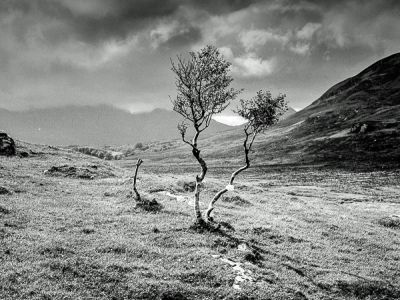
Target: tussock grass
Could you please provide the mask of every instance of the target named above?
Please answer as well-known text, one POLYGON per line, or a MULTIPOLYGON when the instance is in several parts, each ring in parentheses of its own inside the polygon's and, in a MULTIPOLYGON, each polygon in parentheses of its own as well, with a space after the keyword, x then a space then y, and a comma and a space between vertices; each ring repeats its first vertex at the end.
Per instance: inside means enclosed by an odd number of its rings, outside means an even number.
MULTIPOLYGON (((0 181, 16 193, 0 195, 0 299, 288 299, 395 299, 398 295, 400 261, 399 256, 399 231, 376 222, 392 214, 399 206, 399 173, 382 172, 358 173, 327 170, 267 171, 251 173, 244 186, 244 177, 238 178, 237 190, 228 197, 238 196, 252 204, 244 206, 235 202, 217 202, 213 216, 218 225, 212 230, 191 230, 193 211, 192 205, 156 192, 150 193, 153 189, 172 191, 177 181, 193 177, 191 171, 185 174, 185 168, 168 167, 175 172, 160 174, 144 167, 138 184, 141 191, 163 207, 155 213, 136 208, 135 199, 125 197, 133 187, 129 179, 133 170, 124 170, 106 162, 70 151, 42 146, 30 146, 35 153, 27 159, 15 158, 1 160, 0 181), (76 166, 97 165, 100 170, 110 170, 115 176, 96 177, 91 180, 66 176, 49 176, 42 173, 52 167, 63 165, 76 166), (242 281, 239 291, 232 288, 237 274, 233 266, 239 266, 252 274, 253 281, 242 281), (362 202, 339 203, 349 197, 362 197, 362 202)), ((221 176, 229 176, 230 169, 220 169, 214 173, 210 169, 210 177, 202 191, 202 209, 206 208, 207 202, 221 186, 221 176)), ((182 190, 180 194, 190 197, 190 192, 182 190)))
POLYGON ((384 217, 378 220, 378 224, 382 225, 382 226, 395 229, 399 229, 400 227, 400 217, 398 216, 390 216, 388 217, 384 217))

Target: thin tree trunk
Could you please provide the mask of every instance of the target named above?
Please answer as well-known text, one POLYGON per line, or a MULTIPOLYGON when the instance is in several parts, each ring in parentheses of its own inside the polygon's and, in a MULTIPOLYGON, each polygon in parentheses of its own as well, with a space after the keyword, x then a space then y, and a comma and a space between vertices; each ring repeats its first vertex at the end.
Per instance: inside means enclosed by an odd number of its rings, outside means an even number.
POLYGON ((134 178, 134 183, 133 188, 136 196, 136 200, 139 201, 141 201, 141 197, 136 187, 136 183, 137 179, 138 170, 143 161, 139 158, 137 161, 136 166, 134 178))
MULTIPOLYGON (((214 205, 220 198, 220 197, 228 191, 228 190, 225 186, 225 188, 221 190, 213 197, 212 201, 210 201, 208 208, 206 212, 206 217, 207 221, 212 221, 211 214, 211 213, 214 209, 214 205)), ((246 165, 240 168, 233 173, 232 173, 229 185, 233 185, 235 177, 241 172, 245 170, 250 167, 250 164, 248 162, 246 165)))
POLYGON ((196 218, 196 222, 200 224, 204 223, 204 221, 200 208, 200 186, 202 182, 203 181, 207 171, 207 166, 204 160, 203 160, 200 155, 200 151, 196 148, 194 146, 192 152, 195 157, 199 163, 202 169, 201 174, 196 176, 196 181, 194 197, 194 206, 196 218))
MULTIPOLYGON (((249 145, 247 145, 248 140, 250 135, 247 131, 247 129, 245 129, 246 137, 243 144, 245 155, 245 159, 246 165, 238 169, 234 172, 232 174, 229 183, 229 185, 233 185, 235 177, 240 173, 250 167, 250 163, 248 155, 253 143, 256 134, 253 134, 253 136, 249 145)), ((208 207, 206 211, 206 220, 211 223, 212 219, 211 214, 214 209, 214 205, 220 198, 220 197, 228 191, 228 190, 225 186, 225 188, 219 191, 213 198, 210 202, 208 207)))

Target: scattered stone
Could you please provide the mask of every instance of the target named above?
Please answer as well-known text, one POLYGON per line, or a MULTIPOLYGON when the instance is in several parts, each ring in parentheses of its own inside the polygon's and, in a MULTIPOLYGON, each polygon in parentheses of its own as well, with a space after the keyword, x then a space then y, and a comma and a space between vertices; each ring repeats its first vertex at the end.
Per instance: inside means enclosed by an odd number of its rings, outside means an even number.
POLYGON ((245 252, 250 251, 250 249, 246 243, 242 243, 238 245, 238 250, 241 251, 245 252))
POLYGON ((241 288, 238 284, 234 284, 233 283, 232 288, 237 290, 241 290, 241 288))
POLYGON ((220 258, 221 261, 226 263, 229 264, 236 273, 236 274, 232 288, 237 290, 241 290, 240 284, 244 282, 255 282, 254 278, 252 276, 252 272, 249 270, 247 270, 242 267, 242 263, 238 262, 236 262, 227 258, 220 258))
POLYGON ((16 155, 16 148, 14 140, 7 134, 4 132, 0 132, 0 155, 7 156, 12 156, 16 155))
POLYGON ((221 258, 221 262, 222 261, 232 266, 235 266, 237 263, 227 258, 221 258))
POLYGON ((155 226, 152 230, 153 233, 158 233, 161 231, 156 227, 155 226))

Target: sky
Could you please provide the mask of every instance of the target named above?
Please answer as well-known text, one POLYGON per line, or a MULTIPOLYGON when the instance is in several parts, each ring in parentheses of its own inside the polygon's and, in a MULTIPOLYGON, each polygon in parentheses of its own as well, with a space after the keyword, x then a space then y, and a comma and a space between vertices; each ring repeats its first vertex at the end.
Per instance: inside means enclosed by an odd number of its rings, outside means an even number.
POLYGON ((69 105, 86 105, 109 104, 135 112, 147 111, 157 108, 171 109, 171 98, 175 96, 174 76, 171 70, 170 58, 174 59, 176 55, 196 51, 209 44, 218 47, 225 58, 232 63, 231 72, 234 79, 233 87, 245 89, 240 98, 250 98, 260 89, 269 90, 274 94, 285 93, 291 106, 298 110, 308 105, 334 84, 357 73, 377 60, 400 51, 400 0, 337 0, 333 1, 299 0, 290 1, 222 0, 0 0, 0 109, 21 110, 69 105))

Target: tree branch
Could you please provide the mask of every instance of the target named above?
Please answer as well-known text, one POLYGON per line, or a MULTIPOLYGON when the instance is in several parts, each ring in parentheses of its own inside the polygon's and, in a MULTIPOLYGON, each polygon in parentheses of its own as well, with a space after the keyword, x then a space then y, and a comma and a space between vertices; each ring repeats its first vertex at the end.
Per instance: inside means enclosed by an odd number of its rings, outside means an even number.
POLYGON ((142 159, 139 158, 137 161, 136 166, 134 177, 134 181, 133 188, 136 196, 136 200, 139 201, 141 201, 141 197, 138 191, 137 190, 136 185, 138 170, 140 166, 143 162, 142 159))
MULTIPOLYGON (((233 185, 236 176, 243 171, 249 168, 250 167, 250 163, 248 155, 251 147, 251 145, 248 148, 247 144, 249 137, 250 134, 248 133, 246 127, 245 130, 245 134, 246 136, 244 141, 243 144, 245 156, 245 166, 242 167, 233 172, 230 179, 229 184, 229 185, 233 185)), ((212 221, 211 214, 214 209, 214 205, 220 198, 220 197, 228 191, 228 190, 225 186, 225 188, 219 191, 213 198, 209 204, 208 208, 206 212, 206 217, 207 221, 212 221)), ((255 136, 253 134, 253 137, 251 143, 254 141, 255 136)))

